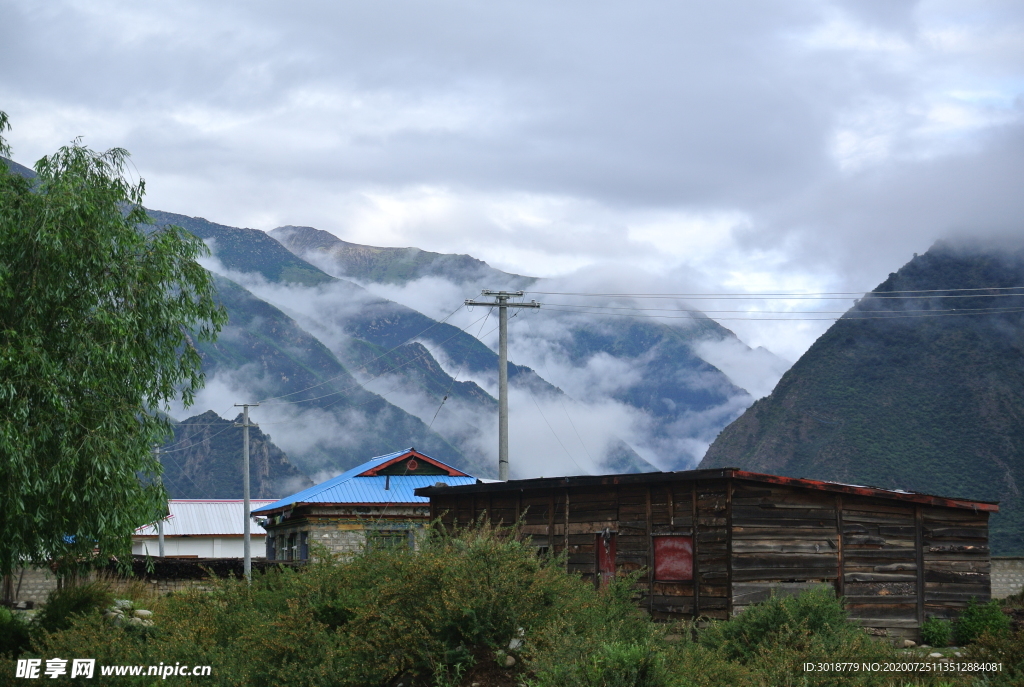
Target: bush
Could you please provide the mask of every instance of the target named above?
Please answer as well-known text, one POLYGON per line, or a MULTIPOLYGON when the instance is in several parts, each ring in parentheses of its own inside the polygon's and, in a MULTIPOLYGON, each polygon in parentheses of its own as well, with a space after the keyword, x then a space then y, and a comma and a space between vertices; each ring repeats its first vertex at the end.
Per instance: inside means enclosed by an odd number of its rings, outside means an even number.
POLYGON ((783 597, 773 596, 764 602, 753 606, 727 622, 713 624, 700 635, 700 643, 709 648, 717 648, 730 659, 746 662, 759 655, 762 645, 783 645, 799 650, 807 648, 813 636, 814 642, 824 647, 837 646, 862 632, 847 621, 847 614, 832 588, 823 586, 805 592, 797 596, 783 597))
POLYGON ((30 643, 29 626, 19 615, 0 605, 0 655, 8 655, 16 657, 29 648, 30 643))
POLYGON ((986 687, 1018 687, 1024 683, 1024 630, 1020 630, 1014 635, 1007 634, 995 635, 989 633, 981 635, 975 643, 967 647, 965 660, 987 663, 994 662, 1002 664, 1000 671, 986 674, 983 682, 977 683, 986 687))
MULTIPOLYGON (((177 679, 181 686, 231 687, 375 687, 404 682, 407 686, 529 683, 538 687, 761 687, 768 685, 812 687, 880 687, 891 683, 893 674, 864 672, 852 674, 805 673, 802 663, 844 660, 883 662, 897 659, 896 650, 847 623, 839 601, 827 590, 768 602, 696 633, 690 622, 671 626, 653 622, 635 603, 637 574, 616 579, 602 590, 563 569, 565 559, 538 558, 532 545, 486 526, 452 536, 431 534, 419 552, 372 550, 345 562, 318 551, 318 560, 298 571, 282 568, 254 574, 251 585, 237 579, 213 581, 213 591, 191 591, 160 599, 151 606, 156 624, 142 632, 136 626, 112 624, 96 612, 67 613, 69 628, 35 636, 34 656, 93 656, 99 665, 211 665, 213 676, 177 679), (510 670, 502 665, 507 653, 517 660, 510 670)), ((933 676, 912 676, 898 684, 936 684, 933 676)), ((0 657, 0 675, 14 674, 11 659, 0 657)), ((125 684, 153 684, 151 680, 126 678, 125 684)))
POLYGON ((538 685, 565 687, 663 687, 668 681, 664 655, 648 644, 617 642, 599 644, 597 649, 573 663, 549 666, 539 677, 538 685))
POLYGON ((104 622, 98 614, 78 617, 69 629, 44 637, 40 651, 50 655, 88 655, 89 642, 95 643, 94 654, 107 662, 129 664, 187 663, 214 666, 214 676, 202 680, 203 686, 244 684, 253 687, 298 685, 365 686, 390 684, 396 676, 409 674, 417 685, 446 680, 474 668, 474 663, 492 660, 522 633, 523 645, 516 653, 518 671, 559 634, 553 627, 583 611, 587 632, 580 645, 598 646, 607 627, 635 628, 619 634, 628 637, 650 624, 629 601, 629 591, 612 598, 564 571, 561 561, 537 557, 531 545, 487 526, 453 535, 430 534, 419 553, 378 548, 343 562, 320 550, 317 561, 298 571, 280 569, 254 574, 251 586, 237 579, 215 581, 211 592, 192 591, 162 599, 154 609, 155 630, 146 637, 104 622))
POLYGON ((113 595, 106 583, 97 581, 75 586, 64 587, 51 592, 43 609, 36 614, 35 621, 40 628, 48 632, 54 632, 70 627, 74 616, 96 613, 112 605, 113 595))
POLYGON ((929 618, 920 626, 922 643, 935 647, 945 647, 950 645, 953 635, 953 630, 952 625, 949 621, 937 618, 929 618))
POLYGON ((953 624, 953 631, 956 642, 962 646, 975 641, 986 633, 996 636, 1004 636, 1009 634, 1011 626, 1011 619, 1003 613, 997 600, 993 600, 984 604, 978 604, 975 599, 971 599, 968 606, 953 624))

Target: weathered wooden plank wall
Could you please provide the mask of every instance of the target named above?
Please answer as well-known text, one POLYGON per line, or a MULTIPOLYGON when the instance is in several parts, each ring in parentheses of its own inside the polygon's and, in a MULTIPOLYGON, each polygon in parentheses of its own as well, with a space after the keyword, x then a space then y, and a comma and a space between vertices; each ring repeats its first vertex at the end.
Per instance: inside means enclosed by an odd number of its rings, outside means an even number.
MULTIPOLYGON (((667 535, 693 536, 695 516, 694 482, 670 482, 665 484, 652 486, 652 536, 667 535)), ((654 580, 651 585, 648 606, 654 618, 671 619, 690 616, 694 613, 697 588, 697 562, 694 556, 694 581, 664 581, 654 580)), ((644 533, 643 523, 635 523, 634 530, 638 533, 644 533)))
POLYGON ((951 618, 966 606, 972 597, 981 603, 991 599, 990 583, 991 563, 988 541, 988 513, 954 509, 922 507, 922 548, 924 571, 924 612, 927 617, 951 618))
POLYGON ((919 626, 918 611, 918 588, 916 506, 908 503, 850 495, 844 498, 843 519, 844 589, 848 612, 852 620, 878 634, 886 633, 893 636, 914 634, 919 626))
POLYGON ((835 495, 784 486, 736 481, 732 496, 732 613, 739 613, 751 604, 763 601, 774 593, 783 595, 794 594, 820 584, 835 584, 838 578, 840 544, 835 495))
POLYGON ((621 573, 647 570, 637 584, 642 606, 661 619, 688 617, 726 618, 775 594, 794 594, 819 585, 830 585, 845 597, 850 618, 875 634, 916 636, 922 619, 929 617, 953 618, 971 599, 989 600, 988 513, 962 508, 940 507, 903 500, 737 478, 719 478, 576 486, 431 496, 432 514, 446 526, 466 526, 486 515, 492 522, 508 524, 522 518, 522 530, 539 550, 566 554, 567 568, 596 583, 598 535, 606 529, 616 537, 616 570, 621 573), (671 535, 692 537, 692 581, 655 580, 654 538, 671 535))

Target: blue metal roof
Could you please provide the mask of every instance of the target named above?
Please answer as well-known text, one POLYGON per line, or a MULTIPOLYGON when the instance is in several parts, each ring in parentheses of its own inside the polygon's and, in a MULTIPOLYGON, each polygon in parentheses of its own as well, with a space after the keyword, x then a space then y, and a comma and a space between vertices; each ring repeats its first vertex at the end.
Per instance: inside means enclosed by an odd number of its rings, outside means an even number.
MULTIPOLYGON (((256 514, 271 512, 292 504, 306 503, 357 504, 424 504, 429 503, 429 498, 414 495, 414 489, 431 486, 440 481, 452 487, 477 483, 477 478, 470 476, 461 477, 442 475, 392 475, 389 482, 387 476, 359 476, 364 473, 414 450, 410 448, 374 458, 329 480, 252 511, 256 514)), ((458 470, 438 460, 430 458, 430 460, 449 468, 458 470)))

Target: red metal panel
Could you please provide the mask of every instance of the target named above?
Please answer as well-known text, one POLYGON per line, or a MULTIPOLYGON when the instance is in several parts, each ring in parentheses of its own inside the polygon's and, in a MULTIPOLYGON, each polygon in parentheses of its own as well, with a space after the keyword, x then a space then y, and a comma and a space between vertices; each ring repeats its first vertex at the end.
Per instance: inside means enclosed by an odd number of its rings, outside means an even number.
POLYGON ((595 535, 595 549, 597 553, 597 576, 599 586, 604 586, 615 577, 616 545, 616 533, 607 530, 595 535))
POLYGON ((693 549, 691 536, 655 536, 654 541, 654 576, 656 581, 692 581, 693 567, 693 549))

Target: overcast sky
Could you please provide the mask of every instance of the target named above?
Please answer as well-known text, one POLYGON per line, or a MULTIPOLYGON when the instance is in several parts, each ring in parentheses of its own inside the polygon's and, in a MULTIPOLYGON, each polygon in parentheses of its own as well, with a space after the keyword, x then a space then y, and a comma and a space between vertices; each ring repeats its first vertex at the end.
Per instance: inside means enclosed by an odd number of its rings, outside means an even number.
MULTIPOLYGON (((322 2, 150 2, 0 0, 0 108, 10 115, 15 160, 28 164, 80 134, 92 148, 126 147, 148 185, 148 206, 237 226, 312 225, 354 242, 469 253, 505 270, 540 276, 586 275, 586 282, 647 290, 727 292, 868 290, 939 237, 954 233, 1024 233, 1024 4, 1016 0, 921 2, 854 0, 847 2, 646 2, 367 0, 322 2)), ((829 323, 726 322, 746 340, 794 360, 829 323)))

